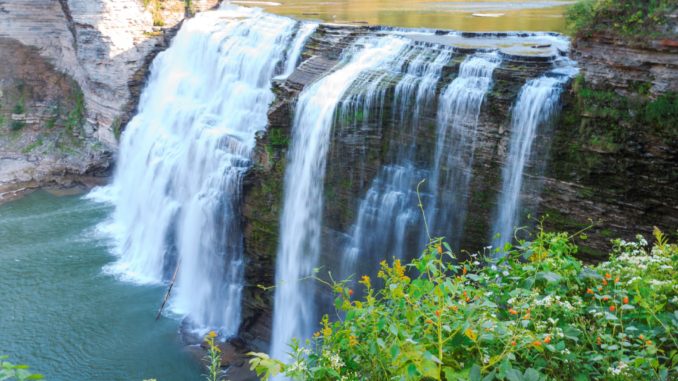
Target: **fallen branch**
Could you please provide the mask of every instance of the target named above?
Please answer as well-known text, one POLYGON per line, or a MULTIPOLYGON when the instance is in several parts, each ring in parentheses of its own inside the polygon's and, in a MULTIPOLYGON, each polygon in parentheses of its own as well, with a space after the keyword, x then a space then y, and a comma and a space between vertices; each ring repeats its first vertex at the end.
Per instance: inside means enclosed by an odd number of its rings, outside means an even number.
POLYGON ((169 297, 174 284, 178 273, 180 262, 178 262, 176 267, 170 284, 166 293, 165 294, 163 301, 157 314, 155 320, 157 321, 160 317, 166 303, 169 297))

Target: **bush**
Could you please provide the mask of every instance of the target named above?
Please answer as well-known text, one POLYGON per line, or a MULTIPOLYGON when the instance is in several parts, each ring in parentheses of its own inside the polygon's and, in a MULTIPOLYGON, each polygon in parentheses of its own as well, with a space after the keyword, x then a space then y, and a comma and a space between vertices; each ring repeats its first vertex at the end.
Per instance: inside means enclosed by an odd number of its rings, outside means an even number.
POLYGON ((610 260, 595 266, 585 265, 574 257, 578 249, 566 233, 547 233, 540 229, 534 240, 503 249, 505 255, 498 259, 476 255, 458 264, 449 247, 440 239, 433 240, 420 258, 405 266, 398 259, 390 265, 383 261, 378 277, 385 287, 376 290, 369 277, 363 276, 359 282, 365 293, 363 298, 355 299, 347 281, 331 284, 337 295, 335 304, 341 318, 333 323, 325 316, 320 330, 302 346, 297 342, 291 344, 291 363, 284 363, 260 353, 252 354, 251 367, 266 379, 280 373, 297 380, 468 380, 591 380, 665 380, 678 378, 678 355, 674 330, 678 325, 678 284, 675 268, 678 261, 678 246, 668 243, 660 231, 655 229, 656 242, 651 248, 640 235, 636 242, 615 241, 610 260))
POLYGON ((653 37, 664 34, 675 34, 668 25, 668 15, 677 8, 675 0, 581 0, 566 11, 567 30, 572 34, 589 34, 593 32, 609 31, 621 34, 628 37, 653 37))

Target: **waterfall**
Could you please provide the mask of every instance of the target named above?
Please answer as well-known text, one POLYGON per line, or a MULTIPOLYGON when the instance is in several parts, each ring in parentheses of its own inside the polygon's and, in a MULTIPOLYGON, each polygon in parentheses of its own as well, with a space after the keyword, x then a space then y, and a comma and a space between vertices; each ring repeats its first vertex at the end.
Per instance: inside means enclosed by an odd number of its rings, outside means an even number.
POLYGON ((275 78, 278 79, 284 79, 290 76, 294 70, 295 70, 301 59, 301 53, 306 43, 309 38, 317 28, 319 24, 310 22, 301 22, 299 27, 295 35, 287 57, 287 61, 284 72, 275 78))
POLYGON ((573 62, 567 59, 562 59, 554 63, 557 67, 550 72, 538 78, 530 80, 521 88, 516 102, 512 109, 511 132, 508 154, 502 172, 502 186, 499 196, 495 213, 495 217, 491 233, 495 235, 491 238, 494 247, 502 248, 505 243, 512 241, 516 227, 520 223, 521 211, 521 202, 520 198, 523 187, 524 174, 526 167, 531 159, 534 141, 539 127, 548 123, 557 110, 563 86, 569 79, 577 73, 577 69, 573 66, 573 62))
POLYGON ((437 123, 437 136, 433 167, 430 185, 432 194, 437 194, 427 208, 427 217, 431 223, 432 235, 445 236, 452 247, 458 248, 463 231, 467 208, 469 187, 471 178, 479 115, 485 96, 491 87, 493 70, 502 62, 497 52, 492 53, 479 53, 467 56, 460 66, 458 75, 442 92, 438 100, 437 123))
POLYGON ((286 359, 287 345, 294 336, 302 340, 311 337, 311 331, 317 322, 314 305, 315 288, 312 280, 305 279, 312 275, 317 264, 320 246, 323 194, 323 185, 329 139, 337 107, 344 94, 362 73, 392 64, 407 44, 403 38, 389 37, 361 37, 343 55, 338 69, 305 89, 299 96, 294 116, 292 138, 285 178, 283 212, 281 220, 281 239, 277 256, 272 349, 272 357, 286 359))
MULTIPOLYGON (((270 85, 271 79, 284 67, 286 51, 293 38, 296 22, 290 19, 266 14, 257 9, 223 6, 220 10, 202 13, 185 22, 169 48, 157 56, 152 65, 150 78, 140 100, 139 109, 122 136, 119 159, 113 183, 107 191, 116 205, 113 218, 118 244, 116 250, 118 258, 107 270, 130 280, 140 282, 159 282, 170 279, 178 265, 178 274, 169 307, 174 313, 185 316, 195 329, 217 328, 226 336, 235 334, 240 323, 241 292, 243 279, 243 241, 240 223, 241 178, 250 166, 250 155, 255 143, 255 133, 266 128, 268 107, 274 98, 270 85)), ((298 43, 294 54, 298 55, 298 43)))
POLYGON ((428 168, 418 168, 415 162, 416 144, 415 136, 421 124, 420 115, 433 102, 443 69, 452 60, 453 48, 436 45, 424 45, 411 43, 399 61, 401 65, 391 68, 389 76, 377 76, 365 89, 344 102, 341 111, 341 120, 352 119, 346 118, 359 112, 366 121, 365 116, 375 104, 381 104, 380 110, 384 109, 384 87, 395 81, 393 100, 391 107, 396 128, 405 132, 400 138, 393 156, 394 163, 382 167, 359 205, 356 221, 350 233, 351 238, 342 259, 342 275, 347 276, 356 273, 358 260, 363 264, 359 270, 368 273, 374 272, 380 261, 390 256, 404 258, 411 248, 408 241, 417 240, 416 233, 422 221, 417 199, 416 188, 418 182, 429 176, 428 168))

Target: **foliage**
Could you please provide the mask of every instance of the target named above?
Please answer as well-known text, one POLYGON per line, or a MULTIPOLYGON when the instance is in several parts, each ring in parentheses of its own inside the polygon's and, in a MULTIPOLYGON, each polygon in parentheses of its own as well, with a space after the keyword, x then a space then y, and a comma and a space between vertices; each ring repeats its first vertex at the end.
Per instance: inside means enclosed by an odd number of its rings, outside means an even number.
POLYGON ((392 265, 382 262, 378 277, 385 287, 376 290, 369 277, 363 276, 359 282, 366 296, 355 299, 349 281, 332 283, 339 320, 332 322, 325 315, 320 329, 304 346, 292 342, 290 363, 284 363, 262 354, 252 354, 251 366, 265 379, 279 373, 298 380, 494 380, 640 380, 665 380, 678 378, 678 349, 674 332, 678 324, 678 276, 675 270, 678 260, 678 245, 670 244, 659 230, 654 230, 656 242, 651 248, 640 235, 634 243, 615 239, 610 260, 596 266, 585 265, 574 257, 578 250, 567 233, 549 233, 540 228, 532 241, 522 241, 515 247, 506 246, 490 255, 474 255, 459 263, 443 239, 433 239, 420 258, 407 265, 395 260, 392 265))
MULTIPOLYGON (((575 101, 574 115, 583 115, 588 119, 595 119, 597 125, 604 127, 599 131, 589 131, 589 133, 596 133, 606 135, 598 137, 603 145, 618 145, 626 141, 634 126, 643 126, 644 132, 653 132, 655 136, 671 141, 678 137, 678 93, 674 92, 668 92, 653 99, 647 95, 648 89, 641 85, 635 87, 631 96, 624 96, 610 90, 595 89, 580 75, 575 80, 573 86, 575 101)), ((576 118, 569 122, 579 122, 576 118)), ((592 146, 596 143, 592 141, 592 146)))
POLYGON ((660 132, 664 132, 664 135, 669 138, 678 138, 678 114, 678 93, 673 92, 664 94, 652 101, 645 104, 641 114, 641 118, 645 125, 650 125, 660 132))
POLYGON ((221 380, 220 373, 221 352, 220 348, 216 345, 215 340, 217 336, 216 332, 210 331, 205 339, 205 343, 208 349, 207 355, 204 357, 208 364, 208 373, 205 378, 209 381, 217 381, 221 380))
POLYGON ((21 120, 14 120, 10 125, 10 130, 13 131, 18 131, 22 129, 25 125, 25 122, 21 120))
POLYGON ((38 380, 43 379, 43 376, 39 374, 34 374, 29 371, 29 367, 25 365, 16 365, 10 362, 6 361, 7 356, 0 356, 0 381, 11 381, 38 380))
POLYGON ((84 95, 82 91, 77 87, 73 98, 74 105, 70 112, 68 113, 67 118, 65 125, 67 131, 71 133, 77 129, 81 127, 84 122, 85 116, 85 110, 84 95))
POLYGON ((25 107, 23 98, 21 98, 14 107, 12 111, 14 115, 15 114, 24 114, 25 112, 25 107))
POLYGON ((594 32, 611 31, 629 37, 650 37, 667 33, 671 33, 667 25, 670 12, 676 9, 675 0, 581 0, 567 10, 566 16, 568 31, 572 34, 590 34, 594 32))

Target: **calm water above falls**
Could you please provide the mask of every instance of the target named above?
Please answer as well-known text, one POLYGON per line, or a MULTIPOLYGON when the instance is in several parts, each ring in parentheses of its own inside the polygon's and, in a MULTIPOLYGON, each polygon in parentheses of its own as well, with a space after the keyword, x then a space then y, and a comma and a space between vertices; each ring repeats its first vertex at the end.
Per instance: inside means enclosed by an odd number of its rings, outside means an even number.
POLYGON ((178 321, 170 319, 155 320, 155 315, 165 288, 153 286, 136 286, 120 282, 102 273, 102 267, 113 260, 109 253, 109 243, 94 227, 110 213, 109 207, 75 196, 56 197, 45 192, 36 192, 20 200, 0 206, 0 292, 0 352, 10 356, 12 361, 29 364, 37 372, 42 372, 49 381, 80 381, 91 380, 132 381, 153 378, 164 381, 188 381, 201 379, 199 366, 182 348, 177 335, 178 321))
POLYGON ((574 2, 566 0, 481 0, 477 1, 447 0, 329 0, 271 0, 257 1, 245 0, 238 3, 265 8, 268 12, 305 19, 317 19, 333 22, 355 22, 402 27, 448 29, 468 31, 547 31, 564 32, 565 22, 563 15, 567 6, 574 2), (474 13, 504 14, 499 17, 473 17, 474 13))

